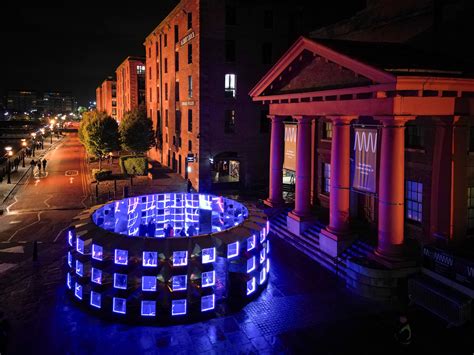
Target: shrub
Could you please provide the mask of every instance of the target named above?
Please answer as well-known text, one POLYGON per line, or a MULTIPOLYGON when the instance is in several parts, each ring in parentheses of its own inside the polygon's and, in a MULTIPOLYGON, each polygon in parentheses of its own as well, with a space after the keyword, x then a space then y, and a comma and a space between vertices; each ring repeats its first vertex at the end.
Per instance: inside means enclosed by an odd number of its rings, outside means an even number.
POLYGON ((147 157, 143 156, 121 156, 119 162, 122 173, 130 175, 148 175, 148 162, 147 157))
POLYGON ((98 181, 102 181, 107 180, 111 178, 112 172, 111 170, 99 169, 93 169, 92 171, 92 175, 94 179, 98 181))

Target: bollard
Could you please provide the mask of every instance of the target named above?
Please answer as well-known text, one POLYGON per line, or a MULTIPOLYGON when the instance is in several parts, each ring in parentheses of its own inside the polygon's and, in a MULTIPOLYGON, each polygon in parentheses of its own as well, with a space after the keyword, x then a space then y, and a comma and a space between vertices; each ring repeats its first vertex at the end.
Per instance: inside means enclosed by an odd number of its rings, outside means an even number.
POLYGON ((129 196, 129 188, 128 186, 124 186, 123 189, 123 198, 128 198, 129 196))
POLYGON ((33 261, 37 261, 38 259, 38 244, 37 240, 34 241, 33 250, 33 261))

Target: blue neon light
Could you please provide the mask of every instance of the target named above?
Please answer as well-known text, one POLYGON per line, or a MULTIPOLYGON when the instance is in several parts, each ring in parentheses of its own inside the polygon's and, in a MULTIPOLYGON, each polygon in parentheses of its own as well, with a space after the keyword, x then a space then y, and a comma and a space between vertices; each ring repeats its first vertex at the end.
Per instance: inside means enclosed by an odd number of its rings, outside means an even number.
POLYGON ((247 251, 250 251, 254 249, 256 245, 256 239, 255 235, 252 235, 251 237, 247 239, 247 251))
POLYGON ((213 269, 212 271, 204 272, 202 273, 201 278, 202 276, 201 285, 203 287, 210 287, 215 285, 215 272, 213 269))
POLYGON ((264 248, 263 247, 260 251, 260 264, 263 264, 265 262, 266 256, 266 249, 264 248))
POLYGON ((74 236, 71 230, 69 230, 68 233, 68 242, 71 247, 73 247, 74 243, 74 236))
POLYGON ((251 280, 247 281, 247 295, 249 295, 253 293, 256 289, 256 280, 254 276, 251 280))
POLYGON ((238 256, 239 254, 239 242, 235 242, 227 245, 227 259, 230 259, 238 256))
POLYGON ((255 256, 252 256, 251 258, 247 260, 247 273, 249 273, 256 269, 256 261, 255 256))
POLYGON ((78 299, 82 300, 83 296, 83 286, 76 282, 75 285, 75 295, 78 299))
POLYGON ((187 300, 185 299, 181 299, 179 300, 172 300, 172 311, 171 309, 172 316, 183 315, 187 313, 187 300))
POLYGON ((266 269, 267 274, 269 273, 270 267, 270 260, 271 259, 267 258, 266 269))
POLYGON ((119 249, 115 249, 115 264, 124 265, 128 265, 128 251, 126 250, 119 249))
POLYGON ((80 254, 84 254, 84 241, 83 241, 79 238, 77 238, 76 241, 76 248, 77 252, 82 253, 80 254))
POLYGON ((268 256, 270 253, 270 240, 267 240, 267 244, 266 247, 267 251, 266 252, 268 256))
POLYGON ((67 258, 69 267, 72 268, 73 258, 71 253, 69 250, 67 258))
POLYGON ((127 289, 127 274, 114 273, 114 288, 121 289, 127 289))
POLYGON ((263 243, 265 241, 266 237, 266 233, 265 228, 261 230, 260 233, 260 243, 263 243))
POLYGON ((98 284, 102 284, 102 270, 92 267, 91 272, 91 281, 98 284))
POLYGON ((84 268, 83 263, 78 260, 76 260, 76 274, 82 277, 83 275, 83 270, 84 268))
POLYGON ((177 291, 186 290, 187 288, 187 275, 178 275, 172 277, 172 289, 173 291, 177 291))
POLYGON ((158 253, 156 252, 149 251, 145 251, 143 252, 142 261, 142 265, 145 267, 156 267, 158 264, 158 253))
POLYGON ((152 292, 156 291, 157 284, 157 280, 156 276, 142 276, 142 290, 145 291, 152 291, 152 292))
POLYGON ((92 244, 92 258, 96 260, 102 261, 103 259, 103 247, 95 244, 92 244))
POLYGON ((208 248, 202 249, 202 263, 205 264, 215 262, 216 258, 216 251, 215 247, 211 248, 208 248))
POLYGON ((91 291, 90 300, 90 305, 92 306, 100 309, 101 307, 101 294, 97 292, 93 291, 91 291))
POLYGON ((126 314, 126 300, 127 299, 114 297, 113 300, 113 312, 121 314, 126 314))
POLYGON ((215 295, 214 294, 210 295, 201 297, 201 312, 212 310, 215 308, 215 295))
POLYGON ((172 260, 173 266, 186 266, 188 262, 187 258, 188 256, 188 252, 186 251, 175 251, 177 252, 173 252, 173 255, 172 260))
POLYGON ((68 271, 67 276, 67 286, 70 290, 72 287, 72 280, 71 275, 68 271))
POLYGON ((142 300, 141 303, 141 315, 144 316, 148 317, 152 316, 156 316, 156 301, 150 301, 142 300))
POLYGON ((263 267, 260 272, 259 283, 261 285, 265 282, 266 278, 266 269, 267 268, 263 267))

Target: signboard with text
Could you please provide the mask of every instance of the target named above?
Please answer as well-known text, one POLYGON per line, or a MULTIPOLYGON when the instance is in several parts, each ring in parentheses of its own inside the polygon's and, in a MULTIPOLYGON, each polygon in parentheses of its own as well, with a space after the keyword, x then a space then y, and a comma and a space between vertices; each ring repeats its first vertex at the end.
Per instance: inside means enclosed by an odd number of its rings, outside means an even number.
POLYGON ((354 130, 355 134, 354 139, 354 167, 353 188, 360 191, 365 192, 376 193, 377 179, 376 180, 377 164, 378 134, 378 130, 375 128, 355 127, 354 130))
POLYGON ((297 124, 285 124, 284 148, 284 157, 283 168, 292 171, 296 171, 296 146, 297 128, 297 124))

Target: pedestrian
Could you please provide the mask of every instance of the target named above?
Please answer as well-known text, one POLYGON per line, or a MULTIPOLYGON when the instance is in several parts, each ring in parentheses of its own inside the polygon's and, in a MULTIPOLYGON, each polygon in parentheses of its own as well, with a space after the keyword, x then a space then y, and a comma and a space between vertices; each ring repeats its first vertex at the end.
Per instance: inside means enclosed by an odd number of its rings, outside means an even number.
POLYGON ((169 232, 169 237, 173 237, 174 235, 174 230, 173 226, 170 225, 169 232))
POLYGON ((43 171, 45 172, 47 163, 47 160, 45 159, 42 160, 43 171))
POLYGON ((185 227, 183 227, 180 232, 179 235, 182 236, 186 236, 185 227))
POLYGON ((191 182, 189 178, 187 180, 187 192, 189 193, 193 191, 193 187, 191 182))
POLYGON ((188 228, 187 233, 188 236, 194 236, 196 232, 196 229, 192 223, 188 228))
POLYGON ((32 168, 33 170, 36 165, 36 163, 34 159, 32 159, 30 163, 31 168, 32 168))
POLYGON ((37 163, 37 168, 38 166, 39 173, 41 173, 41 168, 42 164, 41 166, 41 160, 39 159, 37 163))

